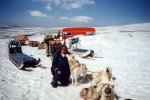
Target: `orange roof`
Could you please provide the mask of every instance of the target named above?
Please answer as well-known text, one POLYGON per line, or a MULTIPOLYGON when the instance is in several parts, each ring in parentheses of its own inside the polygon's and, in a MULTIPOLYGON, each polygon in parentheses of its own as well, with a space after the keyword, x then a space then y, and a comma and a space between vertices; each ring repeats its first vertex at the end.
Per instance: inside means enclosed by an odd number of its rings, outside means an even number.
POLYGON ((28 37, 23 35, 18 35, 17 34, 16 39, 23 40, 28 40, 28 37))

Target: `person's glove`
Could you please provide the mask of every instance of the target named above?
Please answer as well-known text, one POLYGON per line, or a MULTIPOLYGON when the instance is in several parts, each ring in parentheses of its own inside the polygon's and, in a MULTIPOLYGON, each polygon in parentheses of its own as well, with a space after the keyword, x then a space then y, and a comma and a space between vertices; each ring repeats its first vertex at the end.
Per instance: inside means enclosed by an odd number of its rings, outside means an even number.
POLYGON ((56 68, 55 71, 56 73, 61 74, 61 70, 58 68, 56 68))
POLYGON ((57 73, 60 74, 61 74, 61 71, 59 69, 57 73))

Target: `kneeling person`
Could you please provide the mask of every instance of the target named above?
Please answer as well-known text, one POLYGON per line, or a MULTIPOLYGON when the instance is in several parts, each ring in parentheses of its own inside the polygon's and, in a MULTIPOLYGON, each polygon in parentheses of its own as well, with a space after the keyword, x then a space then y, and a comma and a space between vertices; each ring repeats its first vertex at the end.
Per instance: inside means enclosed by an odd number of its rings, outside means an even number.
POLYGON ((59 83, 63 86, 68 86, 69 84, 70 74, 70 70, 68 60, 66 56, 66 55, 68 52, 68 51, 67 47, 63 45, 54 55, 53 58, 51 70, 53 77, 51 84, 52 86, 56 88, 58 86, 58 82, 61 82, 59 83))

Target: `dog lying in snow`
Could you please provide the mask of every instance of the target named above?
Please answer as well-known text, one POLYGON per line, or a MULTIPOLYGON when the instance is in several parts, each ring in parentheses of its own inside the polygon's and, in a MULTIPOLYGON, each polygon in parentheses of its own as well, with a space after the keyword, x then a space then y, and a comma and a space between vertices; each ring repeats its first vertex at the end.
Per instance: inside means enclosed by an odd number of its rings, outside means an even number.
POLYGON ((71 72, 72 78, 72 85, 77 85, 77 81, 78 77, 80 77, 82 73, 83 75, 83 80, 85 78, 87 73, 87 69, 86 65, 78 62, 73 55, 67 56, 68 58, 68 60, 71 72))
POLYGON ((114 93, 114 89, 111 85, 107 84, 99 83, 95 86, 91 86, 87 88, 83 88, 80 92, 80 97, 85 100, 114 100, 114 96, 115 98, 114 93))
POLYGON ((100 93, 99 95, 97 91, 97 86, 91 86, 87 88, 83 88, 80 92, 80 97, 85 100, 99 100, 100 97, 100 93))
POLYGON ((92 83, 94 85, 98 84, 99 82, 106 83, 107 83, 113 86, 115 85, 114 80, 112 78, 112 69, 109 67, 106 68, 106 69, 99 72, 93 72, 92 75, 93 78, 92 83))
POLYGON ((28 46, 34 47, 38 47, 40 44, 40 42, 36 41, 27 40, 26 43, 27 41, 28 46))

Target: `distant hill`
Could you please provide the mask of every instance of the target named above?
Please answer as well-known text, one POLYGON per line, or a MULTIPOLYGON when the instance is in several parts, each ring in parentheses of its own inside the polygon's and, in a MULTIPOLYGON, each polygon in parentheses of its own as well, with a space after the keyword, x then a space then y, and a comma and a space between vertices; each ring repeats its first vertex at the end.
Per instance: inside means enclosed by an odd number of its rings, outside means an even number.
POLYGON ((16 25, 12 26, 2 25, 0 25, 0 29, 6 29, 18 27, 20 26, 14 26, 16 25))

